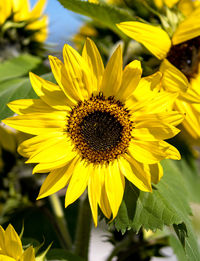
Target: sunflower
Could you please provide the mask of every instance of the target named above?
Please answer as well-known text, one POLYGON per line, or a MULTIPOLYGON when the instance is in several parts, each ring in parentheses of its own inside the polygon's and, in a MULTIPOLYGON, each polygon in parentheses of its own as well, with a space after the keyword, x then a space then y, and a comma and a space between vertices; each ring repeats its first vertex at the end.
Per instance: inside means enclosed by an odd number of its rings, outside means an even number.
POLYGON ((69 45, 65 45, 63 49, 64 64, 54 56, 49 57, 52 71, 57 82, 57 85, 41 78, 30 72, 30 79, 33 87, 40 99, 27 99, 12 101, 8 106, 20 116, 4 119, 4 123, 19 130, 36 136, 21 143, 18 150, 21 155, 29 158, 27 163, 37 163, 32 173, 43 173, 50 172, 40 190, 38 199, 51 195, 68 185, 65 200, 65 208, 81 196, 87 187, 89 200, 95 225, 97 225, 98 205, 108 219, 115 218, 122 200, 125 186, 125 178, 131 182, 142 191, 152 192, 151 182, 157 183, 162 175, 162 168, 159 162, 163 159, 181 159, 178 150, 163 140, 175 136, 179 131, 175 126, 183 120, 182 114, 172 111, 166 111, 170 104, 177 96, 173 94, 164 95, 146 91, 157 83, 159 78, 158 74, 145 78, 141 78, 142 71, 140 62, 136 60, 127 65, 123 71, 122 51, 120 46, 116 49, 105 68, 100 55, 93 41, 87 39, 83 49, 82 56, 69 45), (143 99, 139 102, 137 97, 142 95, 143 99))
POLYGON ((159 27, 139 22, 124 22, 119 24, 118 27, 127 35, 141 43, 159 59, 162 60, 160 68, 161 72, 163 72, 163 80, 161 89, 170 92, 179 93, 175 103, 175 109, 186 114, 185 120, 183 122, 183 127, 188 134, 195 142, 200 144, 200 123, 199 119, 200 105, 200 97, 199 82, 200 72, 199 68, 200 62, 200 7, 197 7, 179 23, 171 36, 164 30, 159 27))
POLYGON ((29 0, 6 0, 6 5, 4 1, 0 1, 0 46, 3 51, 1 51, 1 56, 3 56, 6 47, 10 49, 15 47, 15 52, 18 51, 18 52, 27 51, 34 54, 38 54, 38 49, 42 49, 42 45, 47 37, 47 33, 48 17, 42 14, 47 0, 39 0, 35 5, 31 11, 30 6, 29 0))
POLYGON ((35 255, 34 250, 32 246, 28 247, 25 251, 23 250, 22 243, 20 238, 11 224, 9 224, 5 231, 2 227, 1 225, 0 228, 0 260, 3 261, 35 261, 35 255))

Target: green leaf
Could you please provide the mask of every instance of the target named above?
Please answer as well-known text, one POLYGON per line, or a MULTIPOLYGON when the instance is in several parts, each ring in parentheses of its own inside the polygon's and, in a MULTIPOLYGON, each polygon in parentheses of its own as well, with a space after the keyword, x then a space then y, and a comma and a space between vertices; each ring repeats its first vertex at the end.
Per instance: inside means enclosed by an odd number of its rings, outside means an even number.
POLYGON ((0 64, 0 82, 12 79, 18 77, 25 76, 30 71, 34 69, 41 63, 41 59, 39 57, 33 56, 29 54, 24 54, 20 56, 19 57, 13 58, 4 62, 0 64))
POLYGON ((164 170, 164 176, 161 180, 157 185, 153 187, 153 192, 151 193, 140 191, 130 183, 128 187, 127 185, 125 191, 124 202, 120 208, 118 215, 115 221, 115 225, 118 230, 122 230, 122 232, 130 227, 137 231, 143 226, 146 229, 156 230, 157 229, 163 229, 164 224, 165 225, 169 226, 173 224, 179 224, 188 219, 188 218, 191 213, 187 197, 187 193, 183 179, 181 174, 173 161, 167 160, 162 163, 164 170))
MULTIPOLYGON (((0 86, 0 120, 13 115, 14 113, 7 106, 7 104, 11 101, 19 99, 22 99, 27 98, 25 99, 34 98, 38 98, 38 97, 32 88, 28 77, 25 77, 21 78, 17 78, 6 81, 1 83, 0 86)), ((43 75, 41 77, 47 80, 54 81, 53 77, 51 73, 43 75)))
POLYGON ((89 17, 109 28, 119 34, 120 36, 125 37, 125 36, 116 26, 117 23, 124 21, 128 21, 135 20, 134 14, 128 9, 124 9, 104 3, 94 4, 96 3, 91 3, 87 1, 75 0, 59 0, 60 3, 66 8, 72 11, 89 17))
POLYGON ((31 85, 28 78, 17 78, 1 83, 0 86, 0 105, 1 103, 0 112, 0 120, 13 115, 13 111, 12 111, 7 107, 7 103, 13 100, 27 98, 27 97, 32 98, 37 98, 37 96, 32 89, 31 85))
POLYGON ((181 160, 176 163, 182 174, 182 178, 183 177, 189 198, 189 201, 192 202, 196 203, 200 203, 200 177, 196 160, 194 158, 190 158, 190 163, 191 161, 192 165, 187 164, 187 161, 184 159, 181 160))
POLYGON ((172 248, 173 248, 174 253, 178 259, 180 261, 187 261, 186 255, 184 250, 181 244, 181 243, 177 237, 173 235, 170 235, 169 239, 169 243, 172 248))
POLYGON ((185 223, 183 223, 176 225, 175 223, 174 226, 173 226, 176 233, 180 241, 184 248, 185 246, 185 240, 187 236, 188 238, 188 234, 187 229, 185 223))
POLYGON ((61 249, 53 249, 49 251, 46 257, 48 261, 60 260, 65 261, 86 261, 86 260, 76 255, 71 253, 71 252, 61 249))
POLYGON ((178 238, 174 236, 170 236, 170 238, 169 242, 173 249, 175 254, 177 255, 179 261, 199 261, 200 259, 200 255, 199 248, 196 236, 194 231, 191 225, 189 219, 187 222, 186 220, 186 225, 181 224, 178 226, 176 226, 175 230, 178 237, 178 238))

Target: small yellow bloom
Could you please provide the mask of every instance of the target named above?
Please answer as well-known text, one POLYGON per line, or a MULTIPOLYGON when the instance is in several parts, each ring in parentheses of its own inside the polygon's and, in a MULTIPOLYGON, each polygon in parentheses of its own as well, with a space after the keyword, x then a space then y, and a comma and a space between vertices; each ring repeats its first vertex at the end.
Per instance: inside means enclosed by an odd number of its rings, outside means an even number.
POLYGON ((164 30, 159 27, 139 22, 124 22, 119 24, 118 27, 127 35, 141 43, 159 59, 163 60, 160 69, 163 74, 162 87, 163 90, 173 93, 179 93, 178 97, 175 103, 175 108, 181 112, 186 114, 185 120, 183 121, 183 125, 192 137, 200 140, 200 123, 199 119, 200 95, 199 88, 196 83, 198 81, 200 70, 199 71, 200 57, 200 7, 196 7, 183 21, 181 21, 171 37, 164 30))
MULTIPOLYGON (((25 23, 24 28, 25 31, 32 34, 31 39, 31 41, 42 42, 46 41, 47 35, 47 31, 48 19, 46 15, 43 15, 43 11, 46 3, 46 0, 38 0, 38 1, 35 5, 31 11, 30 6, 29 0, 6 0, 6 4, 5 1, 0 1, 0 31, 4 32, 6 29, 11 27, 11 23, 20 23, 24 22, 25 23)), ((24 38, 28 36, 24 34, 24 38)))
POLYGON ((154 0, 155 5, 159 8, 162 8, 164 4, 170 8, 171 8, 176 4, 178 4, 176 3, 180 0, 154 0))
POLYGON ((178 4, 178 7, 181 12, 186 16, 190 15, 200 4, 200 0, 180 0, 178 4))
POLYGON ((0 260, 3 261, 35 261, 35 255, 33 247, 31 246, 24 251, 22 245, 21 239, 20 238, 11 224, 9 224, 5 231, 2 227, 1 225, 0 228, 0 260))
POLYGON ((98 4, 100 2, 97 0, 88 0, 88 2, 98 4))
POLYGON ((126 178, 142 191, 151 192, 152 188, 151 183, 157 183, 163 175, 162 167, 160 161, 167 158, 179 160, 180 156, 178 151, 164 140, 172 137, 180 132, 175 126, 183 120, 182 114, 175 112, 167 111, 169 105, 177 96, 173 94, 165 95, 147 91, 161 79, 159 74, 145 78, 141 78, 142 70, 140 62, 136 60, 128 64, 123 70, 122 51, 120 46, 116 49, 105 68, 100 55, 93 41, 87 39, 83 49, 82 56, 69 45, 65 45, 63 51, 64 63, 55 57, 49 56, 52 71, 58 84, 47 81, 32 73, 29 75, 33 87, 40 99, 17 100, 9 103, 9 107, 20 115, 4 120, 7 125, 36 136, 21 143, 18 149, 19 153, 28 158, 27 163, 37 163, 32 173, 40 173, 51 172, 48 176, 41 187, 38 199, 51 195, 68 185, 65 200, 65 207, 74 202, 88 187, 88 195, 95 225, 97 225, 98 211, 98 205, 106 217, 114 219, 118 212, 123 196, 126 178), (143 99, 137 100, 142 95, 143 99))

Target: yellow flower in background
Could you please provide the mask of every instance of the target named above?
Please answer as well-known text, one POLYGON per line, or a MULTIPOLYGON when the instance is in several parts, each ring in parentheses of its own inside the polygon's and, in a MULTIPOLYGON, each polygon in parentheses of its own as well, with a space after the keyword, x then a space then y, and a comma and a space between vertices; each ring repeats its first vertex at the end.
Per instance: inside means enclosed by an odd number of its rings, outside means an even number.
POLYGON ((69 45, 65 45, 63 51, 64 63, 55 57, 49 56, 51 68, 57 84, 47 81, 30 72, 30 79, 33 87, 40 99, 29 99, 17 100, 9 103, 9 107, 20 116, 4 119, 4 123, 19 130, 36 136, 21 143, 18 149, 19 153, 28 159, 27 163, 37 163, 32 173, 43 173, 50 172, 40 190, 38 199, 48 196, 60 190, 68 185, 65 200, 65 207, 72 203, 82 195, 86 188, 88 188, 88 195, 95 225, 97 225, 98 205, 107 218, 115 218, 123 197, 126 178, 142 191, 152 192, 151 182, 157 183, 162 176, 162 167, 159 162, 164 159, 180 159, 180 155, 176 148, 163 141, 176 135, 179 131, 175 126, 183 120, 182 114, 173 111, 167 111, 169 106, 177 96, 173 94, 164 95, 146 91, 158 82, 158 74, 145 78, 141 78, 142 71, 140 62, 136 60, 127 65, 123 71, 122 51, 120 46, 116 49, 105 68, 100 55, 95 45, 91 40, 87 39, 83 49, 82 56, 69 45), (138 102, 138 97, 142 94, 143 100, 138 102))
POLYGON ((75 44, 76 49, 81 50, 82 50, 82 48, 84 44, 86 38, 89 37, 91 38, 94 37, 98 36, 98 32, 92 24, 90 24, 86 22, 86 23, 81 26, 78 32, 74 35, 72 39, 74 44, 75 44))
POLYGON ((118 26, 125 34, 141 43, 159 59, 164 61, 161 64, 160 70, 163 72, 162 89, 174 93, 178 93, 179 95, 176 100, 175 105, 175 109, 186 114, 185 120, 183 121, 183 125, 186 130, 196 141, 200 141, 200 123, 199 119, 200 105, 200 91, 198 86, 200 71, 199 72, 200 56, 200 7, 197 7, 182 21, 179 24, 171 37, 164 30, 159 27, 139 22, 124 22, 119 24, 118 26))
POLYGON ((35 255, 34 250, 32 246, 28 247, 25 251, 23 250, 22 243, 20 238, 11 224, 9 224, 5 231, 2 227, 1 225, 0 228, 0 260, 3 261, 35 261, 35 255))
POLYGON ((16 149, 16 145, 17 143, 15 133, 10 130, 7 127, 0 125, 0 149, 2 148, 13 153, 13 151, 14 153, 16 149))
POLYGON ((6 0, 6 4, 4 1, 0 1, 0 27, 4 25, 7 21, 12 22, 25 22, 26 24, 25 29, 28 33, 28 31, 36 32, 32 35, 33 39, 39 42, 43 42, 46 40, 47 36, 47 31, 48 19, 46 15, 43 15, 43 11, 45 7, 46 1, 47 0, 38 0, 38 1, 35 5, 31 11, 30 6, 29 0, 6 0))
POLYGON ((4 165, 4 163, 2 159, 2 149, 3 149, 12 153, 16 152, 17 144, 17 139, 14 133, 7 128, 1 125, 0 126, 0 171, 1 171, 4 165))
POLYGON ((47 15, 43 15, 43 11, 46 4, 46 0, 39 0, 31 11, 29 0, 8 0, 4 1, 0 1, 0 62, 10 58, 15 57, 23 53, 28 53, 39 56, 43 56, 45 49, 44 43, 47 37, 48 33, 48 19, 47 15))
POLYGON ((193 11, 200 5, 200 0, 180 0, 178 3, 178 7, 181 12, 186 16, 190 15, 192 12, 193 11))
POLYGON ((155 5, 159 8, 162 8, 164 4, 170 8, 174 6, 179 0, 154 0, 155 5))
POLYGON ((88 2, 98 4, 99 2, 99 0, 88 0, 88 2))

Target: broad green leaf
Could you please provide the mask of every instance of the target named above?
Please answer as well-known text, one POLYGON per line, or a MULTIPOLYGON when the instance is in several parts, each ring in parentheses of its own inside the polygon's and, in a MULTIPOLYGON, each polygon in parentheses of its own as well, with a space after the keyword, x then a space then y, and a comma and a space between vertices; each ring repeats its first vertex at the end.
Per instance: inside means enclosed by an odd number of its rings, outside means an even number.
POLYGON ((96 3, 91 3, 87 1, 77 0, 59 0, 60 3, 66 8, 72 11, 89 17, 99 22, 110 29, 122 36, 125 37, 125 36, 116 26, 117 23, 124 21, 128 21, 135 20, 134 14, 129 10, 128 9, 124 9, 104 3, 94 4, 96 3))
POLYGON ((48 261, 62 260, 63 261, 86 261, 86 260, 68 251, 61 249, 53 249, 49 251, 46 257, 48 261))
MULTIPOLYGON (((1 83, 0 86, 0 120, 13 115, 14 113, 6 106, 9 102, 14 100, 28 98, 26 99, 33 98, 38 98, 38 97, 32 88, 28 77, 25 77, 21 78, 17 78, 6 81, 1 83)), ((51 73, 40 76, 46 79, 52 81, 54 81, 51 73)))
POLYGON ((172 248, 173 248, 174 253, 178 259, 180 261, 187 261, 186 255, 182 245, 181 244, 181 243, 177 237, 173 235, 170 235, 169 239, 169 243, 172 248))
POLYGON ((36 98, 37 96, 33 91, 30 83, 28 78, 17 78, 1 83, 0 86, 0 120, 1 120, 14 114, 13 113, 7 106, 7 103, 13 100, 27 98, 28 95, 30 99, 31 98, 36 98))
POLYGON ((199 261, 200 259, 200 255, 199 248, 196 237, 195 232, 192 227, 189 221, 186 221, 186 225, 184 224, 183 226, 183 223, 178 226, 176 226, 175 230, 178 237, 178 238, 174 236, 170 236, 170 238, 169 242, 173 249, 175 254, 177 255, 179 261, 199 261))
POLYGON ((192 161, 192 165, 187 164, 186 160, 184 159, 181 160, 176 163, 177 166, 180 170, 184 179, 186 188, 188 193, 189 199, 190 202, 199 203, 200 203, 200 175, 198 169, 197 163, 194 158, 191 158, 190 161, 192 161))
POLYGON ((30 71, 34 69, 41 63, 41 59, 39 57, 33 56, 29 54, 23 54, 23 55, 13 58, 2 63, 0 63, 0 82, 12 79, 18 77, 24 76, 30 71))
POLYGON ((123 231, 131 227, 136 231, 140 231, 139 230, 142 226, 146 229, 156 230, 157 229, 163 229, 164 224, 165 225, 169 226, 173 224, 179 224, 188 219, 191 212, 187 198, 187 190, 186 192, 184 181, 178 169, 174 163, 169 160, 167 160, 162 163, 164 170, 164 176, 161 180, 158 185, 154 186, 152 193, 143 192, 139 190, 130 184, 126 187, 124 199, 124 202, 120 208, 118 215, 115 221, 116 228, 123 231), (126 208, 124 205, 125 202, 126 208))
POLYGON ((7 107, 7 103, 13 100, 27 98, 37 98, 37 96, 33 90, 30 83, 28 78, 26 77, 24 78, 18 78, 7 81, 0 84, 0 120, 13 115, 13 112, 7 107))

